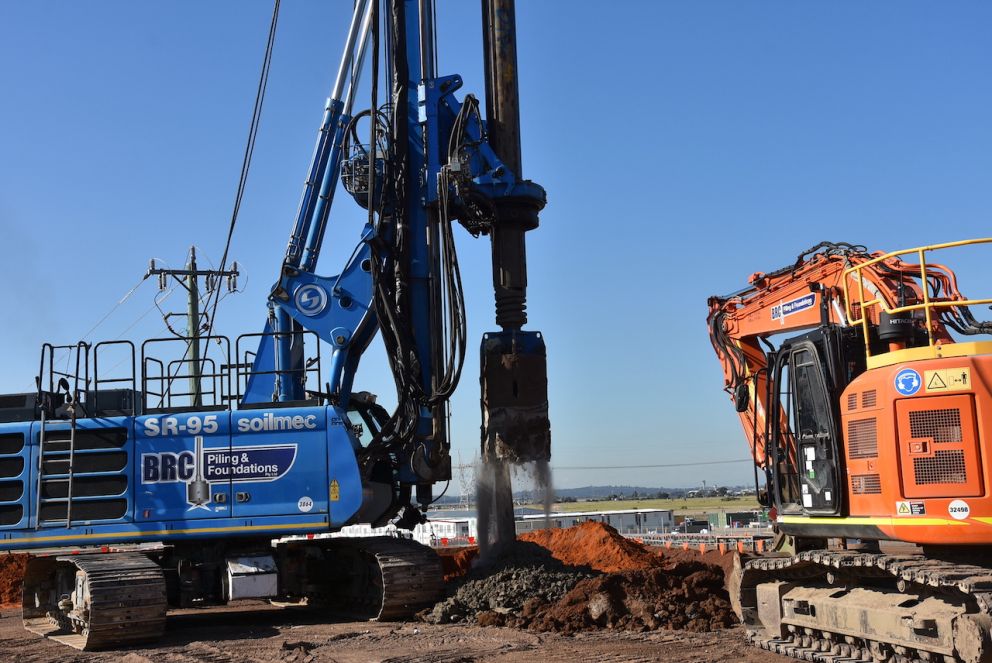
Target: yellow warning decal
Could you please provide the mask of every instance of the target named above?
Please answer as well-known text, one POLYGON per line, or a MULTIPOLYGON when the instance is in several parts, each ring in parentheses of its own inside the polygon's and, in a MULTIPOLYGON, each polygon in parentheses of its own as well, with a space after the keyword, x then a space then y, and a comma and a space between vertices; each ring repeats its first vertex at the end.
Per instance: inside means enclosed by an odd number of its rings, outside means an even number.
POLYGON ((924 502, 896 501, 896 512, 898 516, 917 516, 926 515, 926 508, 924 502))
POLYGON ((329 489, 329 498, 331 502, 335 502, 340 501, 340 486, 338 481, 335 479, 330 482, 329 489))
POLYGON ((971 390, 972 386, 970 368, 968 367, 925 371, 924 382, 928 393, 971 390))

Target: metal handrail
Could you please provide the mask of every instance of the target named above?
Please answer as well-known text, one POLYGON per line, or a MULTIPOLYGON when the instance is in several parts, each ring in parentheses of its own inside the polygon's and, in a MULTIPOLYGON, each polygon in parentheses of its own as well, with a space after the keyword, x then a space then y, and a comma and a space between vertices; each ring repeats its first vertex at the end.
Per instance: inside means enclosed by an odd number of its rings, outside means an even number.
MULTIPOLYGON (((194 360, 184 356, 179 359, 166 360, 168 365, 161 359, 150 355, 149 348, 179 343, 188 345, 189 339, 185 337, 147 339, 141 344, 140 355, 142 396, 144 409, 170 409, 174 407, 172 399, 193 396, 194 391, 177 391, 173 383, 188 376, 180 374, 181 367, 194 365, 194 360), (158 406, 152 407, 149 403, 149 396, 158 397, 158 406), (152 375, 149 369, 152 364, 158 367, 159 375, 152 375), (157 381, 161 391, 153 391, 149 384, 157 381)), ((214 404, 206 407, 213 408, 224 402, 231 391, 231 371, 225 368, 230 364, 230 341, 226 336, 218 335, 200 336, 199 340, 206 343, 215 342, 221 346, 223 357, 220 361, 220 368, 212 358, 204 364, 210 366, 210 371, 200 374, 201 384, 210 383, 210 393, 200 392, 201 397, 212 400, 214 404)))
POLYGON ((936 309, 992 304, 992 298, 974 299, 957 299, 941 298, 931 299, 927 283, 928 271, 926 256, 928 252, 959 247, 992 243, 992 238, 979 238, 918 247, 885 253, 846 269, 842 278, 846 313, 849 325, 862 325, 867 357, 871 356, 869 329, 869 318, 867 311, 876 306, 879 313, 896 314, 923 310, 925 314, 928 343, 931 348, 936 345, 932 329, 933 314, 936 309), (877 294, 873 299, 865 300, 865 286, 863 270, 891 259, 913 253, 918 257, 923 302, 891 307, 877 294), (849 291, 851 280, 856 280, 858 293, 856 302, 849 291), (859 317, 854 317, 854 304, 858 306, 859 317))
POLYGON ((316 376, 317 390, 321 390, 321 365, 320 340, 319 335, 309 329, 289 332, 262 332, 242 334, 235 339, 235 357, 238 363, 234 365, 235 373, 235 395, 239 403, 243 397, 249 381, 252 375, 274 375, 278 378, 294 375, 303 379, 306 384, 312 378, 316 376), (314 341, 312 347, 316 349, 314 354, 304 359, 302 368, 278 369, 259 371, 254 370, 254 351, 244 349, 244 358, 242 362, 242 342, 251 339, 292 335, 297 334, 303 337, 312 337, 314 341))
MULTIPOLYGON (((137 378, 135 369, 136 351, 134 344, 130 341, 124 340, 117 340, 113 341, 103 341, 93 345, 93 368, 94 402, 93 407, 94 413, 99 412, 100 384, 109 385, 124 384, 130 386, 131 396, 131 415, 135 416, 137 405, 137 378), (99 372, 99 360, 100 350, 110 346, 123 346, 129 351, 130 363, 130 371, 129 376, 105 378, 101 379, 99 372)), ((114 371, 115 366, 109 370, 114 371)))

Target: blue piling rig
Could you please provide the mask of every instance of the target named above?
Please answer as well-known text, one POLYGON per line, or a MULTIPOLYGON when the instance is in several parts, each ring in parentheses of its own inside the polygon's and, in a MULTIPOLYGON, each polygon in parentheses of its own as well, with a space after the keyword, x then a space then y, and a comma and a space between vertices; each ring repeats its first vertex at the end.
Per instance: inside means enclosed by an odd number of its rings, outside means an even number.
POLYGON ((541 186, 520 177, 516 87, 512 0, 483 0, 488 112, 502 117, 498 127, 488 127, 475 97, 458 100, 459 75, 437 76, 433 6, 422 0, 357 0, 333 91, 325 107, 301 200, 277 281, 269 293, 264 331, 230 339, 211 334, 195 339, 154 339, 43 347, 37 393, 0 395, 0 550, 47 550, 31 559, 25 581, 24 620, 27 628, 85 650, 124 645, 160 636, 167 607, 220 603, 236 598, 305 598, 350 614, 386 618, 403 616, 434 599, 441 582, 435 554, 405 539, 315 539, 356 522, 409 528, 422 521, 437 483, 451 480, 447 402, 458 383, 465 352, 465 316, 452 227, 456 221, 474 235, 492 235, 497 321, 502 330, 485 335, 482 350, 483 456, 516 461, 550 457, 544 342, 539 332, 525 331, 526 271, 522 235, 535 227, 546 196, 541 186), (327 232, 335 192, 342 177, 345 190, 370 214, 341 273, 325 277, 316 272, 319 257, 327 232), (398 406, 391 414, 353 385, 360 360, 377 332, 382 335, 396 383, 398 406), (356 114, 353 109, 367 54, 372 56, 371 107, 356 114), (321 343, 330 348, 330 369, 321 366, 321 343), (501 141, 511 155, 509 164, 494 147, 501 141), (192 373, 201 384, 180 391, 192 373), (380 77, 389 91, 379 104, 380 77), (201 357, 193 374, 188 356, 201 357), (203 352, 189 353, 191 343, 202 344, 203 352))

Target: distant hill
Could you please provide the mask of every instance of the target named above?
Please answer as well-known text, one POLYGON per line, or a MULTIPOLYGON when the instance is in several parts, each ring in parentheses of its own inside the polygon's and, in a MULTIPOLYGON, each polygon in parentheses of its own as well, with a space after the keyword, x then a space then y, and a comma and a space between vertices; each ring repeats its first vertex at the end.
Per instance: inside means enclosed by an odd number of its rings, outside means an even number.
MULTIPOLYGON (((578 499, 605 499, 612 495, 619 495, 632 496, 635 492, 639 495, 654 495, 660 492, 683 494, 684 489, 671 489, 659 487, 629 486, 625 485, 617 486, 607 485, 605 486, 589 486, 567 489, 555 489, 556 496, 560 498, 571 497, 578 499)), ((531 491, 520 491, 513 493, 524 499, 537 496, 531 491)))
MULTIPOLYGON (((587 486, 576 488, 559 488, 554 491, 557 499, 572 498, 579 500, 596 500, 607 499, 612 496, 632 497, 636 491, 637 496, 654 496, 660 493, 667 493, 674 497, 681 497, 690 489, 682 488, 653 487, 622 485, 603 485, 601 486, 587 486)), ((538 501, 544 497, 531 490, 521 490, 513 492, 516 500, 531 501, 538 501)), ((438 500, 438 504, 450 504, 460 502, 460 496, 448 494, 443 498, 438 500)), ((754 489, 747 486, 729 486, 730 490, 747 489, 754 489)))

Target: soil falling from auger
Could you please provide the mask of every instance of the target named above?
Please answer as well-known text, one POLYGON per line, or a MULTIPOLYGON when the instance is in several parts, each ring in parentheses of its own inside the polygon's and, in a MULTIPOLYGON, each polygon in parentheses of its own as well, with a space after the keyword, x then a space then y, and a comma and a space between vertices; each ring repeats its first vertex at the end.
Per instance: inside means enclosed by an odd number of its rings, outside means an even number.
POLYGON ((554 500, 554 491, 550 466, 547 460, 540 460, 515 466, 508 461, 497 459, 483 460, 478 480, 477 489, 478 529, 481 562, 485 565, 516 539, 513 493, 511 476, 515 468, 532 477, 535 500, 542 504, 544 512, 544 528, 550 527, 550 515, 554 500))
POLYGON ((479 476, 477 491, 478 527, 480 557, 484 563, 492 559, 506 546, 515 539, 515 531, 510 463, 499 459, 484 459, 479 476))
POLYGON ((555 497, 550 465, 547 460, 540 460, 535 462, 534 466, 535 492, 543 505, 544 513, 543 528, 547 529, 551 527, 550 515, 554 504, 555 497))

